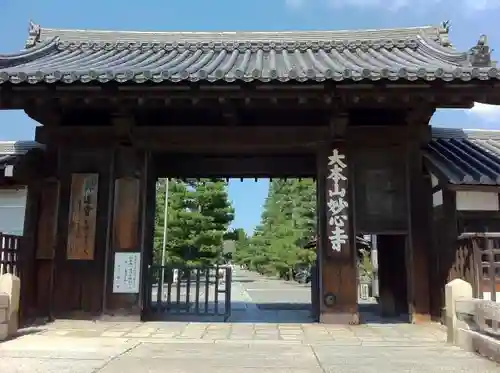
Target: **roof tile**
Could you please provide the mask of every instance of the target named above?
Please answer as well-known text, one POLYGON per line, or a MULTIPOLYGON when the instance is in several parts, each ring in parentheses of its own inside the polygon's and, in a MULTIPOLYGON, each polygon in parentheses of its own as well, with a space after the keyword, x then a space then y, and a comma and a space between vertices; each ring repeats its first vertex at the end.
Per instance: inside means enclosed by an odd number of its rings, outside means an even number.
POLYGON ((500 131, 486 131, 433 128, 433 137, 424 153, 424 157, 430 163, 430 168, 435 170, 440 174, 447 179, 449 183, 459 185, 496 185, 500 186, 500 131))
POLYGON ((446 31, 441 28, 427 27, 386 30, 285 32, 228 32, 216 33, 186 32, 182 33, 168 32, 161 33, 43 29, 33 24, 30 36, 30 48, 18 54, 0 56, 0 83, 36 83, 41 82, 52 83, 61 81, 65 83, 97 81, 103 83, 110 81, 124 82, 207 81, 293 81, 394 80, 440 80, 500 79, 500 72, 492 65, 473 66, 469 54, 455 51, 449 44, 446 31))

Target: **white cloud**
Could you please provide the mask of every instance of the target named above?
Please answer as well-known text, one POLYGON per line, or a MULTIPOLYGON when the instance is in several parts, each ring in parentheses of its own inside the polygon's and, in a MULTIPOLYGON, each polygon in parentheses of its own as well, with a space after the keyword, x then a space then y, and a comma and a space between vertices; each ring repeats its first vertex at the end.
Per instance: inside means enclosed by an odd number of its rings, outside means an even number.
POLYGON ((473 115, 487 122, 494 122, 498 123, 499 128, 500 126, 500 105, 490 105, 478 103, 475 103, 473 108, 467 111, 468 114, 473 115))
MULTIPOLYGON (((311 3, 316 2, 322 3, 334 8, 342 8, 346 7, 357 8, 381 8, 385 10, 388 9, 395 12, 414 7, 418 2, 418 8, 427 8, 431 9, 432 4, 444 3, 451 0, 285 0, 285 4, 288 8, 297 10, 307 6, 311 3)), ((458 7, 462 8, 466 11, 482 11, 500 8, 500 0, 456 0, 454 4, 458 7)))

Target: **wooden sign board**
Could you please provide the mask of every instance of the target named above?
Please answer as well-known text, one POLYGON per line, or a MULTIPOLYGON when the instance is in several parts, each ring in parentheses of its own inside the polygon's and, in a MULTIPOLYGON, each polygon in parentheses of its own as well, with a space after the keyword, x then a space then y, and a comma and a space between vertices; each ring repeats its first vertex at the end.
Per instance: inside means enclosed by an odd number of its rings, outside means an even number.
POLYGON ((97 210, 98 186, 98 174, 89 174, 80 173, 72 175, 69 215, 68 240, 67 243, 67 260, 94 260, 97 210))
POLYGON ((118 293, 135 294, 139 293, 140 281, 140 276, 141 254, 138 252, 115 252, 114 263, 113 286, 113 293, 118 293))
POLYGON ((335 147, 328 158, 327 171, 327 194, 326 198, 327 204, 328 246, 328 256, 349 256, 349 211, 348 194, 348 183, 347 160, 342 148, 335 147))
POLYGON ((136 178, 127 177, 118 179, 115 182, 113 222, 113 248, 118 251, 129 251, 136 250, 139 243, 138 233, 139 231, 139 216, 140 194, 140 180, 136 178))

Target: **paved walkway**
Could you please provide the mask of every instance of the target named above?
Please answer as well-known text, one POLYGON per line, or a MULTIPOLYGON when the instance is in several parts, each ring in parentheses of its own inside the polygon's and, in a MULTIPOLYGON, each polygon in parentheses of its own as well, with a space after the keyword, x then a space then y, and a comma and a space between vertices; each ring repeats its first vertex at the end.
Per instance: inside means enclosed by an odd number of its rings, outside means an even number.
MULTIPOLYGON (((239 312, 238 320, 226 323, 216 322, 197 323, 185 322, 172 322, 126 323, 59 321, 38 328, 26 329, 20 337, 0 344, 0 373, 65 373, 125 373, 129 372, 208 373, 309 373, 332 372, 344 373, 397 372, 427 373, 442 372, 500 372, 500 367, 489 361, 446 344, 444 330, 438 325, 418 326, 400 323, 394 324, 368 324, 357 326, 333 326, 291 321, 279 323, 273 322, 277 311, 259 307, 260 304, 282 304, 286 291, 281 292, 281 298, 267 299, 269 290, 253 290, 253 296, 249 283, 255 289, 279 288, 279 281, 263 279, 243 273, 238 275, 240 282, 235 288, 239 312), (243 318, 246 313, 249 318, 258 318, 260 322, 244 322, 243 318), (264 320, 269 315, 273 320, 264 320)), ((296 285, 282 283, 283 287, 296 285)))

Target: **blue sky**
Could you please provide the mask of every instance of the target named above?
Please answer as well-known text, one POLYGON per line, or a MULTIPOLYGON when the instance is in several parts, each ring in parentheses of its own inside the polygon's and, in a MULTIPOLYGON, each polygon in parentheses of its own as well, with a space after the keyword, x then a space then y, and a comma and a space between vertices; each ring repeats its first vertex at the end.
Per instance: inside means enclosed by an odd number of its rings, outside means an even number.
MULTIPOLYGON (((149 31, 171 31, 298 30, 326 30, 368 28, 387 28, 438 24, 446 20, 451 20, 452 26, 450 38, 457 49, 464 51, 474 45, 481 34, 487 34, 491 47, 500 49, 500 0, 257 0, 242 2, 227 0, 214 0, 207 2, 198 0, 184 1, 172 0, 168 1, 150 0, 133 1, 113 0, 44 0, 0 0, 0 12, 2 19, 0 26, 0 54, 15 52, 22 48, 27 37, 27 28, 29 19, 47 28, 112 29, 149 31)), ((262 203, 267 193, 267 182, 248 180, 243 182, 235 181, 230 183, 229 193, 236 209, 236 219, 233 225, 251 231, 259 221, 262 203)), ((491 129, 500 129, 500 107, 478 105, 472 110, 447 110, 436 113, 431 123, 438 126, 491 129)), ((0 115, 0 140, 21 140, 33 138, 36 124, 21 112, 2 111, 0 115)), ((494 53, 498 59, 500 54, 494 53)))

